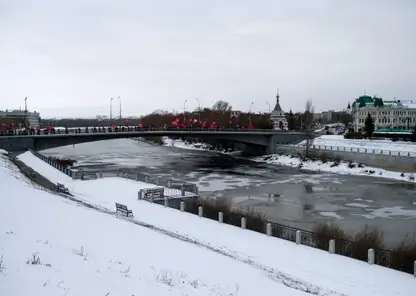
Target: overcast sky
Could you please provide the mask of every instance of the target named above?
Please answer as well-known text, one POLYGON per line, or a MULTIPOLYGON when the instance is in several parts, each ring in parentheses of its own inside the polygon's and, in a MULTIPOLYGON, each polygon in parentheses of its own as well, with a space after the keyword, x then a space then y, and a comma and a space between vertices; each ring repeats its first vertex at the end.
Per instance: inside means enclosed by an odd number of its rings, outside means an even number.
MULTIPOLYGON (((303 110, 306 100, 312 99, 316 111, 342 108, 365 91, 370 95, 377 94, 387 99, 416 100, 416 0, 353 0, 346 1, 324 0, 285 1, 275 0, 200 0, 115 0, 0 0, 0 109, 24 108, 24 97, 28 96, 28 109, 40 111, 42 117, 67 117, 109 115, 110 98, 120 96, 123 114, 131 116, 139 115, 161 109, 181 111, 185 106, 188 111, 198 107, 197 97, 203 106, 211 106, 215 100, 227 100, 236 109, 248 111, 253 101, 252 111, 268 111, 268 102, 273 108, 277 87, 280 91, 282 109, 303 110)), ((118 115, 118 102, 114 102, 114 113, 118 115)))

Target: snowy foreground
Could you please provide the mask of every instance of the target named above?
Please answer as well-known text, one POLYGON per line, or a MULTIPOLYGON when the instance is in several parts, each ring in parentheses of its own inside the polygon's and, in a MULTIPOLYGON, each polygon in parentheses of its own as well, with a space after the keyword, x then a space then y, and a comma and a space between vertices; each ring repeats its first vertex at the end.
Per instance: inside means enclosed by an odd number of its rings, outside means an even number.
MULTIPOLYGON (((135 217, 133 221, 118 219, 112 215, 83 207, 63 198, 38 189, 22 179, 17 171, 1 154, 0 180, 7 189, 0 197, 0 207, 3 211, 0 217, 0 247, 3 257, 0 284, 2 295, 161 295, 225 295, 229 296, 278 295, 310 295, 333 296, 348 295, 372 296, 415 295, 416 279, 411 275, 304 246, 298 246, 293 243, 213 221, 144 201, 138 201, 136 195, 125 191, 123 180, 115 177, 111 184, 119 190, 116 196, 105 185, 94 180, 84 182, 98 185, 94 194, 79 187, 75 197, 81 198, 96 208, 114 210, 113 201, 119 201, 132 209, 135 217), (40 258, 39 264, 30 264, 34 254, 40 258)), ((32 161, 33 168, 46 174, 53 180, 61 179, 65 185, 70 185, 64 174, 43 162, 37 163, 32 161)))
MULTIPOLYGON (((341 162, 338 166, 334 166, 334 162, 330 161, 324 163, 321 161, 302 161, 299 157, 275 154, 274 155, 270 155, 252 158, 255 162, 266 162, 266 163, 292 167, 298 167, 302 162, 302 170, 318 171, 346 175, 369 176, 412 182, 416 183, 416 180, 412 180, 413 174, 405 173, 403 177, 400 172, 395 172, 382 169, 365 166, 361 168, 356 165, 354 168, 350 168, 348 162, 341 162)), ((165 146, 177 147, 182 149, 203 150, 208 150, 210 145, 194 143, 189 143, 179 140, 164 139, 165 146)), ((322 136, 325 137, 339 137, 337 136, 322 136)))

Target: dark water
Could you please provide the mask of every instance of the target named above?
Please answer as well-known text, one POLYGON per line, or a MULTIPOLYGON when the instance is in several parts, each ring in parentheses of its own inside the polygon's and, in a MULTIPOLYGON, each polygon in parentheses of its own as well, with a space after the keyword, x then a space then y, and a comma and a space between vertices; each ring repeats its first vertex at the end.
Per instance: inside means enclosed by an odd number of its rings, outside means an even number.
POLYGON ((372 177, 339 175, 316 172, 306 172, 298 169, 254 162, 247 159, 217 154, 205 151, 196 151, 167 147, 153 146, 140 142, 122 139, 83 144, 72 147, 63 147, 45 151, 44 154, 69 157, 78 160, 79 168, 88 169, 122 167, 135 171, 184 180, 197 184, 203 196, 221 196, 232 199, 236 206, 259 208, 266 213, 269 220, 311 231, 315 224, 324 221, 333 221, 352 234, 360 230, 366 225, 378 227, 384 231, 386 243, 390 245, 397 243, 408 233, 413 233, 416 229, 416 185, 372 177), (312 184, 312 192, 306 193, 305 184, 312 184))

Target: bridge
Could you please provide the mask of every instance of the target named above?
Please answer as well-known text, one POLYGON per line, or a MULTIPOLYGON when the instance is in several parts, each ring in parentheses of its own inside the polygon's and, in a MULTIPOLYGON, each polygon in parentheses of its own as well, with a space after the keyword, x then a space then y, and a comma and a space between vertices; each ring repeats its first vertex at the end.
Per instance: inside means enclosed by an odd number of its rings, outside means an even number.
POLYGON ((40 150, 62 146, 78 144, 88 142, 124 138, 155 137, 182 137, 189 138, 217 140, 244 144, 249 147, 253 147, 259 150, 263 153, 275 153, 276 145, 293 144, 306 139, 306 133, 255 129, 251 130, 243 129, 198 129, 186 128, 182 129, 170 128, 139 128, 128 128, 115 131, 108 129, 95 129, 92 131, 85 129, 75 129, 51 133, 42 130, 29 134, 22 133, 18 134, 0 134, 0 148, 12 152, 26 151, 27 149, 40 150))

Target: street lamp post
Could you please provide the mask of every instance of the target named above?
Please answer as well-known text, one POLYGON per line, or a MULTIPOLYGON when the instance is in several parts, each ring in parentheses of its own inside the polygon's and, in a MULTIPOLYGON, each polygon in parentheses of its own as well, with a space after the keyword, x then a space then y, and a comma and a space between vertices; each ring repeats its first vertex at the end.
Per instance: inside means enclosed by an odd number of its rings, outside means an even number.
POLYGON ((122 104, 120 96, 117 97, 119 101, 119 118, 121 122, 122 116, 122 104))
POLYGON ((269 103, 269 102, 266 101, 267 106, 268 104, 269 113, 271 113, 271 107, 269 103))
POLYGON ((196 100, 198 103, 198 107, 199 121, 200 123, 201 117, 201 103, 199 99, 197 97, 196 100))
POLYGON ((112 124, 112 106, 113 98, 111 98, 110 101, 110 128, 112 124))
POLYGON ((249 110, 249 119, 248 117, 249 121, 249 126, 251 126, 251 109, 254 103, 253 101, 250 105, 249 110))
POLYGON ((29 129, 28 128, 28 124, 27 113, 27 98, 26 96, 24 100, 25 102, 25 130, 29 129))
POLYGON ((184 101, 183 110, 184 124, 186 123, 186 117, 185 113, 187 100, 184 101))

